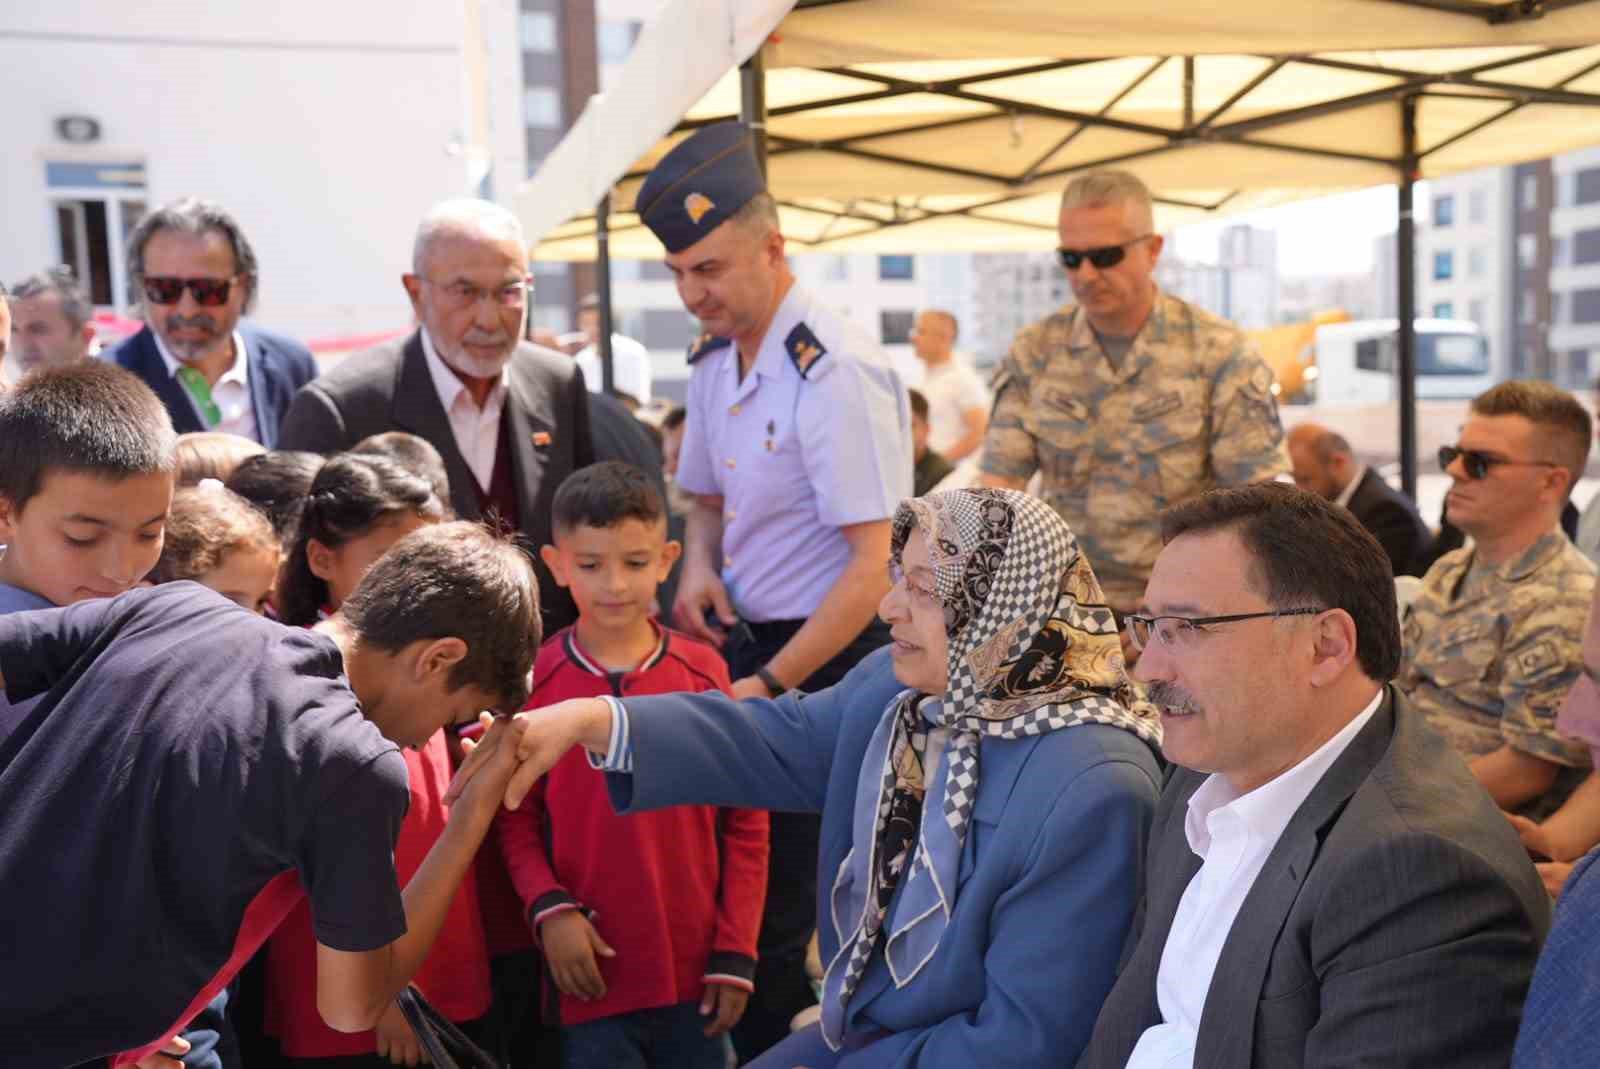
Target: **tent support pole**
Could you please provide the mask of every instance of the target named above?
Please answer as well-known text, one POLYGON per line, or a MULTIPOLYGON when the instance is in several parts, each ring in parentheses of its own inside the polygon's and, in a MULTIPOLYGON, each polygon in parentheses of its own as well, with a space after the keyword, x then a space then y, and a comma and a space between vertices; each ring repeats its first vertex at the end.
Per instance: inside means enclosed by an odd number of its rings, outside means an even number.
POLYGON ((1398 220, 1396 241, 1398 293, 1397 298, 1398 328, 1396 373, 1398 378, 1400 463, 1403 492, 1414 501, 1417 496, 1415 342, 1415 263, 1414 186, 1418 169, 1416 96, 1408 95, 1402 99, 1402 154, 1398 201, 1398 220))
POLYGON ((611 196, 608 192, 598 203, 596 213, 596 239, 597 247, 596 274, 599 320, 599 334, 597 345, 602 377, 602 391, 609 396, 614 392, 615 383, 612 344, 614 327, 609 245, 611 196))
POLYGON ((763 176, 768 174, 767 113, 764 54, 759 47, 740 67, 741 104, 740 109, 740 120, 753 131, 757 158, 763 176))

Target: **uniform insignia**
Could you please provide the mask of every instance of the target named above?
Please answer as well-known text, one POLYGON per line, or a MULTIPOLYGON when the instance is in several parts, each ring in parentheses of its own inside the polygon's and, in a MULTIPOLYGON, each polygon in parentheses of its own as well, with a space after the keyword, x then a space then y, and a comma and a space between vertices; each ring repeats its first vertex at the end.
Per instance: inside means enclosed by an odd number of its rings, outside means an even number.
POLYGON ((1264 396, 1269 395, 1273 382, 1273 374, 1267 366, 1262 365, 1255 368, 1250 375, 1250 385, 1259 395, 1264 396))
POLYGON ((531 441, 534 446, 541 449, 549 447, 552 442, 552 437, 549 432, 543 431, 536 431, 531 433, 531 441))
POLYGON ((803 379, 808 377, 809 370, 826 354, 827 350, 805 324, 801 323, 794 327, 785 339, 785 348, 803 379))
POLYGON ((691 344, 688 351, 687 363, 692 365, 706 355, 731 344, 731 339, 706 332, 698 336, 691 344))
POLYGON ((1564 662, 1550 641, 1542 641, 1517 655, 1518 664, 1522 678, 1529 679, 1538 676, 1554 668, 1565 668, 1564 662))
POLYGON ((708 197, 703 194, 696 192, 687 195, 684 201, 684 208, 693 223, 698 224, 703 217, 716 206, 714 202, 708 197))

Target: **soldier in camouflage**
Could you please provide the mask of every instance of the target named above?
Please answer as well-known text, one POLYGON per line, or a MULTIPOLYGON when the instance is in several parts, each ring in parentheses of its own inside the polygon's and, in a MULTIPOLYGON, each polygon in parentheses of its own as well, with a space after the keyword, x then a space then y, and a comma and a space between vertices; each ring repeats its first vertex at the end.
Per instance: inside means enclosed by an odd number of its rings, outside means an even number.
POLYGON ((1587 459, 1591 422, 1586 410, 1569 394, 1547 383, 1513 381, 1498 385, 1475 399, 1456 446, 1441 449, 1441 464, 1454 481, 1446 499, 1446 518, 1472 537, 1472 543, 1441 558, 1429 570, 1403 621, 1404 655, 1396 685, 1449 738, 1502 809, 1539 819, 1556 810, 1584 776, 1590 762, 1587 746, 1558 732, 1555 718, 1581 669, 1583 632, 1595 586, 1595 567, 1568 539, 1559 525, 1560 512, 1587 459))
POLYGON ((1137 608, 1160 548, 1159 512, 1216 487, 1274 478, 1288 470, 1270 371, 1236 326, 1159 290, 1152 276, 1163 242, 1153 229, 1150 193, 1139 179, 1125 172, 1099 171, 1073 179, 1064 193, 1059 225, 1061 260, 1078 301, 1020 332, 994 380, 995 401, 981 461, 984 485, 1020 488, 1038 471, 1043 496, 1071 526, 1096 570, 1112 608, 1122 615, 1137 608))

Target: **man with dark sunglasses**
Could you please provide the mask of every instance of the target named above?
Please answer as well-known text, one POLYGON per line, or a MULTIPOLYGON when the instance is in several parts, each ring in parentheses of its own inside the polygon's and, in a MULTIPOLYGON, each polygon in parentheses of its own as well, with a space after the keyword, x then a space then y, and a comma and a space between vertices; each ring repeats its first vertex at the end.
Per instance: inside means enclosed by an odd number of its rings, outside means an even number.
POLYGON ((241 320, 255 302, 258 273, 256 254, 235 218, 217 204, 187 197, 144 216, 128 239, 128 266, 146 322, 145 328, 116 346, 107 356, 140 376, 164 402, 178 432, 219 431, 250 438, 271 449, 277 445, 279 425, 297 389, 318 375, 310 350, 298 342, 241 320))
POLYGON ((1122 615, 1136 608, 1161 545, 1157 517, 1161 509, 1183 503, 1212 488, 1274 478, 1288 470, 1270 371, 1236 326, 1158 290, 1153 275, 1164 241, 1154 230, 1150 192, 1136 176, 1122 171, 1096 171, 1077 177, 1065 188, 1060 217, 1058 258, 1077 300, 1020 333, 994 379, 995 402, 980 463, 984 484, 1022 489, 1036 472, 1042 476, 1041 493, 1074 529, 1101 580, 1111 606, 1122 615))
POLYGON ((1443 556, 1429 570, 1404 619, 1404 659, 1395 683, 1454 745, 1501 809, 1539 820, 1555 811, 1583 778, 1590 764, 1587 746, 1557 731, 1556 720, 1564 698, 1582 670, 1581 642, 1595 581, 1595 567, 1569 540, 1559 524, 1560 513, 1587 460, 1592 429, 1589 414, 1571 394, 1544 382, 1510 381, 1476 397, 1456 443, 1439 449, 1439 463, 1453 481, 1445 503, 1446 518, 1473 541, 1443 556))

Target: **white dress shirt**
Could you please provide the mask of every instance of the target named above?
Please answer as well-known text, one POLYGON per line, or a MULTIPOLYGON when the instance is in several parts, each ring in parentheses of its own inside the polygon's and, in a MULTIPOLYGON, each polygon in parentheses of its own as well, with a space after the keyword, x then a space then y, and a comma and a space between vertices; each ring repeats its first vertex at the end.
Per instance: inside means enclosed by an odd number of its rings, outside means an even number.
POLYGON ((1348 508, 1349 504, 1366 473, 1367 466, 1359 463, 1351 479, 1335 500, 1336 504, 1341 507, 1348 508))
MULTIPOLYGON (((613 380, 615 389, 631 396, 642 405, 649 404, 652 396, 652 370, 649 352, 641 343, 620 334, 612 333, 613 380)), ((584 376, 586 388, 592 393, 603 393, 603 381, 600 357, 596 346, 588 346, 577 353, 575 359, 584 376)))
MULTIPOLYGON (((236 435, 260 442, 250 394, 248 379, 248 350, 240 333, 236 331, 231 335, 235 357, 231 366, 211 387, 211 397, 221 414, 220 422, 208 429, 236 435)), ((159 334, 152 329, 151 333, 170 377, 176 379, 178 372, 184 365, 167 347, 159 334)), ((202 426, 207 424, 206 417, 180 379, 178 386, 189 400, 202 426)))
POLYGON ((457 447, 482 490, 487 491, 491 483, 499 437, 500 419, 507 391, 504 372, 499 375, 482 408, 478 405, 460 378, 440 357, 425 326, 421 331, 422 346, 427 366, 442 406, 447 414, 457 447))
POLYGON ((1162 955, 1157 976, 1157 995, 1163 1023, 1145 1030, 1131 1055, 1126 1069, 1192 1069, 1199 1025, 1217 962, 1241 906, 1285 828, 1320 780, 1376 711, 1384 695, 1381 689, 1365 709, 1326 743, 1294 767, 1245 795, 1238 795, 1222 775, 1213 773, 1189 798, 1184 828, 1190 847, 1203 863, 1181 898, 1162 955))

